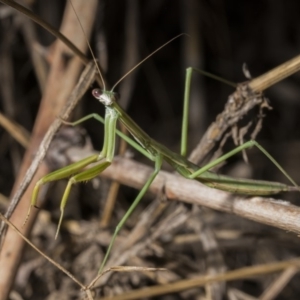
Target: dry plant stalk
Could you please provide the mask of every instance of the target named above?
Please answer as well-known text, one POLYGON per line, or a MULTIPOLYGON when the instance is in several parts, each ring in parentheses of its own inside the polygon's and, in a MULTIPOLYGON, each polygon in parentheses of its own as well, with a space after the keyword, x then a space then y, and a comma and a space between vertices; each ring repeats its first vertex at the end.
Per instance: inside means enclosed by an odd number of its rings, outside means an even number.
POLYGON ((213 276, 202 276, 198 278, 187 279, 163 285, 145 288, 134 291, 128 292, 121 295, 105 298, 100 298, 103 300, 125 300, 140 299, 144 297, 150 297, 183 291, 188 289, 200 287, 213 282, 228 281, 239 280, 243 278, 251 278, 254 276, 264 275, 269 273, 278 272, 292 267, 296 267, 299 271, 300 266, 300 262, 299 258, 291 260, 249 267, 241 268, 237 270, 227 272, 222 274, 218 274, 213 276))
MULTIPOLYGON (((69 49, 64 45, 58 41, 55 46, 51 68, 48 78, 47 85, 44 96, 42 100, 39 113, 32 136, 30 146, 27 151, 17 180, 13 190, 13 194, 19 187, 20 183, 31 163, 31 159, 48 129, 53 122, 60 114, 77 81, 82 65, 79 59, 75 57, 71 58, 67 65, 64 61, 65 54, 72 55, 69 49), (65 65, 65 68, 60 67, 65 65)), ((24 241, 13 231, 8 229, 7 234, 2 246, 0 264, 0 268, 7 271, 1 276, 0 285, 1 294, 0 299, 5 299, 7 298, 19 264, 24 246, 24 241)), ((10 220, 27 237, 33 224, 37 212, 33 212, 30 219, 25 227, 21 228, 23 222, 26 215, 32 192, 33 185, 32 183, 23 196, 10 220)), ((87 48, 85 37, 78 39, 78 32, 80 29, 73 26, 78 23, 73 11, 69 5, 60 31, 72 40, 77 40, 78 45, 82 50, 87 48)), ((95 6, 98 1, 90 1, 88 7, 84 1, 73 1, 74 6, 87 18, 81 20, 87 35, 90 33, 96 11, 95 6)), ((39 178, 50 172, 46 165, 42 164, 33 180, 33 183, 39 178)))

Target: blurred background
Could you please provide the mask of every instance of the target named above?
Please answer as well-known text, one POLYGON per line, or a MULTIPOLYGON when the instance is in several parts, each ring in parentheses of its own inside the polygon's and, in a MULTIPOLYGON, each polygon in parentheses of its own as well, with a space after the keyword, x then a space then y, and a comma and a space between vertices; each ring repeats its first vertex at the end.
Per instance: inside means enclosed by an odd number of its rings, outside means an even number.
MULTIPOLYGON (((246 80, 241 67, 245 62, 252 77, 256 77, 298 55, 300 47, 300 2, 296 0, 284 1, 243 1, 161 0, 143 1, 129 0, 125 1, 109 0, 99 2, 96 21, 93 28, 91 46, 104 71, 104 75, 110 87, 138 62, 169 40, 182 33, 186 33, 159 51, 124 79, 114 90, 120 94, 120 103, 134 120, 150 135, 174 151, 179 152, 185 73, 186 68, 191 66, 212 73, 232 82, 239 83, 246 80)), ((28 26, 35 39, 35 49, 43 58, 44 68, 51 59, 51 45, 56 39, 37 25, 27 20, 26 26, 15 11, 1 4, 0 9, 0 112, 27 130, 29 136, 35 121, 42 93, 32 64, 28 26)), ((274 110, 267 112, 257 140, 272 154, 296 182, 300 183, 299 167, 300 137, 300 78, 298 72, 264 92, 274 110)), ((193 76, 189 129, 189 152, 195 147, 207 128, 223 109, 229 95, 234 92, 233 88, 223 83, 196 73, 193 76)), ((0 193, 8 198, 18 172, 25 149, 17 142, 0 125, 0 193)), ((238 169, 242 165, 242 173, 252 178, 284 182, 288 182, 273 165, 257 150, 248 150, 249 165, 245 165, 241 156, 235 158, 224 168, 226 173, 239 176, 238 169)), ((65 7, 65 1, 57 0, 46 1, 30 0, 21 2, 58 29, 65 7)), ((91 96, 90 89, 74 113, 73 120, 95 111, 103 115, 103 107, 91 96)), ((102 149, 103 127, 95 121, 89 121, 83 125, 95 149, 102 149)), ((289 240, 288 258, 299 251, 296 246, 297 241, 289 240)), ((299 205, 299 197, 295 193, 283 195, 283 199, 287 199, 299 205)), ((252 262, 246 254, 240 254, 239 261, 242 265, 252 262)), ((289 293, 296 294, 297 284, 279 299, 289 299, 289 293)), ((255 236, 269 229, 254 226, 255 236)), ((234 145, 230 140, 225 146, 224 151, 232 149, 234 145)), ((255 124, 257 111, 249 115, 255 124)), ((231 265, 236 267, 235 262, 231 252, 231 265)), ((125 192, 131 196, 131 190, 125 192)), ((245 140, 251 139, 246 135, 245 140)))

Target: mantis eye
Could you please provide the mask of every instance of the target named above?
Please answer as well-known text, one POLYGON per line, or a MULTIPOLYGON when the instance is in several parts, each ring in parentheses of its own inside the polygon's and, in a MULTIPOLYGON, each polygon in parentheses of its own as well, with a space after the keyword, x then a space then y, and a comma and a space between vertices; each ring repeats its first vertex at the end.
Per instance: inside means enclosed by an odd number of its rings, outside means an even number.
POLYGON ((107 92, 103 91, 100 89, 93 89, 92 91, 92 95, 103 104, 106 106, 110 106, 113 102, 114 101, 113 97, 113 93, 111 92, 107 92))
POLYGON ((92 94, 95 98, 100 100, 102 93, 100 89, 93 89, 92 92, 92 94))

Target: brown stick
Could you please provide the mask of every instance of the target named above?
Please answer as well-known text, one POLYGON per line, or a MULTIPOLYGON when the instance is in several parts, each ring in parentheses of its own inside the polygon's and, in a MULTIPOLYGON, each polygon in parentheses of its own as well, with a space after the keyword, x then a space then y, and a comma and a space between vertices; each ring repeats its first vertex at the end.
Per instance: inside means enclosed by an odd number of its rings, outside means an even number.
MULTIPOLYGON (((195 180, 186 179, 174 173, 169 173, 165 171, 160 171, 156 178, 149 188, 150 192, 156 195, 164 191, 166 197, 170 200, 179 200, 184 202, 203 206, 225 212, 232 213, 245 218, 264 224, 269 225, 299 234, 300 234, 300 207, 291 204, 285 200, 263 197, 248 197, 234 194, 208 187, 195 180)), ((115 157, 111 166, 100 175, 137 189, 142 187, 153 171, 153 168, 126 158, 115 157)), ((67 153, 68 160, 74 162, 96 153, 89 153, 77 151, 73 149, 67 153)))
POLYGON ((297 56, 282 64, 254 79, 249 83, 249 87, 255 92, 261 92, 265 90, 271 86, 275 84, 300 70, 300 55, 297 56))
MULTIPOLYGON (((25 173, 31 162, 33 156, 47 130, 57 116, 59 116, 62 109, 77 81, 82 65, 80 61, 77 57, 72 57, 68 62, 64 61, 65 55, 71 56, 70 50, 60 42, 56 42, 53 53, 53 61, 49 75, 46 89, 42 101, 32 136, 31 144, 27 151, 17 180, 15 184, 13 194, 16 191, 25 173)), ((0 300, 7 299, 11 286, 13 282, 22 253, 24 242, 15 232, 9 229, 5 238, 0 256, 0 269, 6 272, 1 272, 0 285, 0 300)), ((27 237, 35 219, 36 212, 33 212, 30 219, 24 228, 20 228, 26 216, 32 192, 33 185, 30 185, 12 216, 11 221, 27 237)), ((68 4, 65 14, 61 30, 70 40, 76 40, 77 46, 82 49, 86 49, 86 41, 83 34, 81 38, 78 22, 71 7, 68 4)), ((72 3, 80 13, 82 18, 81 21, 88 36, 95 16, 97 1, 89 1, 89 5, 86 5, 86 1, 78 0, 72 3)), ((42 164, 33 182, 36 182, 36 178, 43 176, 49 171, 45 164, 42 164)))
POLYGON ((100 299, 105 300, 110 300, 108 299, 118 300, 141 299, 145 297, 152 297, 165 294, 178 292, 193 288, 197 288, 205 285, 212 282, 217 282, 239 280, 243 278, 252 278, 259 275, 261 276, 267 274, 277 272, 294 266, 298 268, 300 267, 300 263, 299 258, 291 260, 273 263, 257 265, 255 266, 241 268, 237 270, 229 271, 225 273, 198 277, 181 280, 176 281, 171 283, 149 287, 133 291, 126 292, 116 296, 112 297, 105 297, 100 299))
MULTIPOLYGON (((188 180, 177 175, 161 171, 156 178, 149 190, 156 194, 164 188, 166 195, 169 200, 180 200, 185 202, 204 206, 221 211, 232 213, 251 220, 264 224, 269 225, 299 234, 300 232, 300 208, 291 204, 286 201, 277 199, 260 197, 245 197, 228 193, 223 191, 210 188, 194 180, 188 180)), ((111 166, 103 172, 103 176, 110 178, 124 184, 138 189, 141 188, 153 170, 152 168, 128 159, 116 158, 111 166)))

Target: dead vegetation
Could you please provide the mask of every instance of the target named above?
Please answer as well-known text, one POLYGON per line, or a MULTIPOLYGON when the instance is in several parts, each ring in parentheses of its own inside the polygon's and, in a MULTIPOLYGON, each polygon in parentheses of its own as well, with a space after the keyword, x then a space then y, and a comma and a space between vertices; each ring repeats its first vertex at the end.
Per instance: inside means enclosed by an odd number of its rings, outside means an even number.
MULTIPOLYGON (((11 232, 2 249, 0 265, 2 300, 11 289, 9 299, 78 299, 90 296, 96 298, 120 295, 118 299, 139 299, 155 296, 160 299, 298 299, 300 292, 298 284, 300 215, 298 205, 299 193, 287 193, 276 197, 280 200, 238 197, 218 191, 194 190, 171 174, 162 173, 162 176, 128 222, 118 238, 108 266, 125 265, 143 269, 113 270, 99 279, 90 294, 80 293, 80 286, 29 247, 24 248, 24 241, 11 232), (164 268, 168 270, 154 270, 146 268, 164 268), (166 184, 169 175, 173 184, 166 184)), ((211 72, 236 82, 245 81, 241 65, 246 62, 252 76, 256 77, 298 55, 298 17, 299 5, 297 1, 260 2, 259 6, 250 2, 240 7, 232 3, 214 3, 209 5, 203 1, 99 1, 88 1, 73 1, 87 36, 93 30, 92 45, 104 71, 107 82, 111 85, 117 80, 134 64, 178 33, 185 32, 192 36, 180 38, 158 53, 119 85, 121 104, 139 125, 154 138, 176 151, 179 147, 181 112, 185 68, 191 66, 211 72)), ((0 172, 1 211, 5 212, 8 205, 6 197, 16 192, 46 132, 61 113, 82 71, 82 64, 66 47, 56 42, 54 38, 9 7, 2 5, 1 10, 1 113, 10 120, 1 124, 0 172)), ((84 285, 88 285, 96 275, 117 220, 125 213, 136 191, 101 178, 85 184, 78 185, 69 200, 64 223, 58 239, 53 240, 59 215, 58 206, 66 182, 48 186, 36 223, 31 230, 37 210, 33 211, 25 227, 21 228, 27 213, 32 187, 24 195, 11 220, 26 236, 31 231, 31 241, 47 255, 70 272, 84 285), (117 200, 112 210, 105 208, 108 198, 117 200)), ((273 110, 269 111, 259 106, 247 111, 229 126, 220 115, 233 90, 221 83, 196 75, 193 80, 189 149, 193 149, 204 134, 201 150, 192 158, 203 163, 203 150, 226 151, 234 147, 231 136, 237 141, 246 140, 260 129, 257 139, 274 155, 296 182, 300 183, 299 168, 299 102, 298 73, 279 83, 265 93, 271 102, 260 101, 265 106, 272 106, 273 110)), ((57 133, 53 130, 55 141, 47 152, 47 157, 33 182, 44 174, 102 146, 102 125, 95 122, 88 122, 83 129, 64 129, 57 133)), ((83 50, 88 47, 70 5, 66 10, 61 1, 52 1, 49 7, 45 1, 27 1, 35 13, 58 28, 83 50)), ((256 150, 247 151, 250 162, 247 166, 239 156, 220 171, 229 175, 284 182, 284 178, 268 160, 256 150)), ((138 189, 148 171, 142 158, 128 150, 110 169, 106 176, 138 189), (140 164, 127 160, 132 155, 140 164)), ((101 113, 102 108, 88 93, 73 112, 72 120, 92 112, 101 113)))

